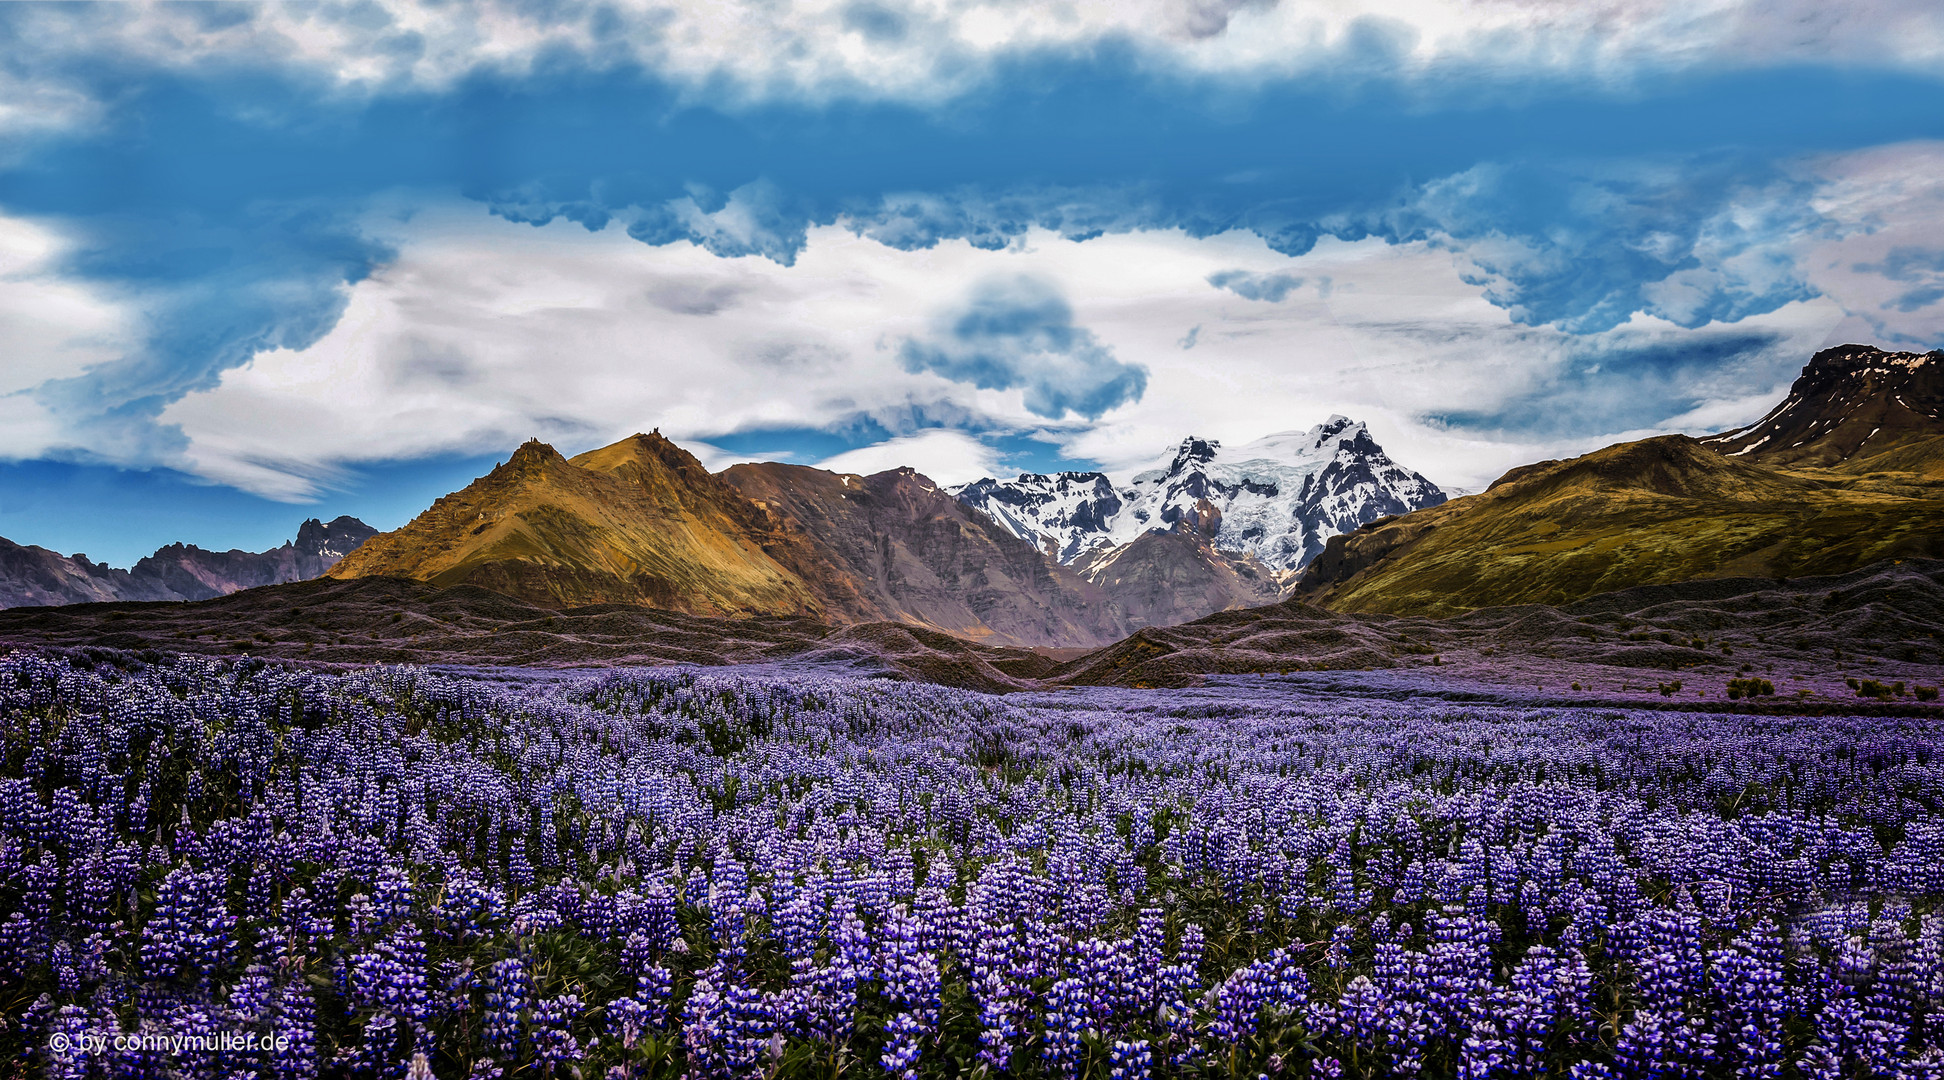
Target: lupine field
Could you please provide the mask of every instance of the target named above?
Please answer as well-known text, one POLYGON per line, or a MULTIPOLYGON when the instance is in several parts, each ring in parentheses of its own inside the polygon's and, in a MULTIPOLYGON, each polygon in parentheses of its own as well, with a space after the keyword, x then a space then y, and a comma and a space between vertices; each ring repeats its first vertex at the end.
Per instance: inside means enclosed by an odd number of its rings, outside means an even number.
POLYGON ((1944 1072, 1944 723, 1415 704, 1319 698, 1270 680, 1182 691, 1080 691, 998 698, 908 683, 726 670, 636 670, 516 682, 398 667, 342 676, 188 657, 113 665, 17 651, 0 659, 0 1056, 24 1075, 244 1077, 1087 1077, 1937 1077, 1944 1072), (272 1045, 181 1048, 163 1038, 253 1032, 272 1045))

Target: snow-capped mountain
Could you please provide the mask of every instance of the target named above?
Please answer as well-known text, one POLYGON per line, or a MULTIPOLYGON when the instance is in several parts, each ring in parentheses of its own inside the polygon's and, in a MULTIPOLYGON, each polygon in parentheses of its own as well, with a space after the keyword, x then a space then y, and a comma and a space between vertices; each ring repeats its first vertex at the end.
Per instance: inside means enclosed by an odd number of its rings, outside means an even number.
POLYGON ((1065 565, 1092 548, 1115 542, 1114 523, 1124 504, 1107 476, 1098 472, 1064 472, 1056 474, 1021 473, 1015 480, 986 479, 946 489, 961 502, 986 513, 1015 536, 1036 544, 1050 557, 1065 565))
POLYGON ((1194 533, 1219 551, 1248 553, 1277 570, 1298 570, 1323 549, 1325 540, 1376 519, 1443 503, 1447 496, 1431 481, 1391 460, 1360 423, 1338 415, 1308 431, 1283 432, 1228 449, 1215 440, 1190 436, 1152 466, 1118 486, 1102 473, 1022 474, 1014 480, 983 479, 951 490, 963 502, 983 511, 1013 534, 1036 543, 1052 558, 1068 564, 1097 547, 1125 544, 1151 530, 1194 533))

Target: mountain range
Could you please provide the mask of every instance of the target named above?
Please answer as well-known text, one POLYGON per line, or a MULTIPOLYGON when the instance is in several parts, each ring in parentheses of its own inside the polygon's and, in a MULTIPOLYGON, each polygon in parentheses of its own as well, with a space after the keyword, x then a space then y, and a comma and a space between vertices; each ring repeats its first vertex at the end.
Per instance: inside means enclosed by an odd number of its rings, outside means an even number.
MULTIPOLYGON (((738 465, 716 474, 657 432, 567 458, 537 440, 399 529, 375 536, 355 519, 306 523, 296 541, 267 553, 214 553, 172 544, 125 572, 35 548, 0 546, 0 597, 7 605, 201 598, 324 574, 340 582, 402 580, 439 591, 473 587, 537 610, 592 613, 655 609, 690 620, 656 639, 744 641, 753 630, 699 631, 712 620, 781 619, 798 646, 844 626, 854 648, 932 657, 939 634, 986 649, 1153 650, 1155 627, 1240 624, 1284 610, 1348 617, 1454 618, 1475 610, 1534 604, 1553 611, 1616 591, 1732 577, 1762 580, 1845 574, 1898 559, 1944 558, 1944 353, 1896 353, 1854 344, 1817 353, 1780 404, 1754 425, 1698 439, 1672 435, 1611 446, 1576 458, 1518 467, 1478 494, 1454 499, 1386 455, 1363 425, 1344 418, 1232 447, 1190 437, 1123 484, 1098 473, 1027 474, 944 489, 908 467, 865 476, 776 463, 738 465)), ((1282 637, 1286 667, 1339 632, 1319 624, 1282 637)))
POLYGON ((892 621, 998 645, 1090 649, 1138 629, 1277 600, 1291 572, 1329 536, 1380 516, 1443 501, 1436 486, 1390 461, 1361 425, 1339 417, 1310 431, 1270 437, 1225 455, 1215 441, 1192 438, 1119 490, 1099 474, 1034 477, 945 489, 907 467, 864 476, 780 463, 742 464, 716 474, 656 431, 568 459, 543 443, 529 442, 495 470, 330 569, 335 578, 402 577, 442 586, 475 585, 544 605, 633 603, 700 616, 806 615, 839 625, 892 621), (1091 492, 1054 512, 1002 514, 1038 486, 1064 484, 1091 492))
POLYGON ((1121 547, 1152 531, 1176 531, 1199 537, 1218 551, 1246 556, 1276 571, 1298 571, 1323 549, 1328 538, 1357 528, 1374 519, 1438 505, 1448 496, 1431 481, 1391 460, 1361 423, 1336 415, 1310 430, 1281 432, 1230 449, 1216 440, 1191 436, 1119 488, 1100 472, 1024 473, 1011 480, 985 479, 952 489, 957 498, 989 515, 1010 533, 1031 542, 1060 563, 1073 564, 1102 549, 1121 547))
POLYGON ((378 531, 353 517, 341 516, 327 523, 313 518, 302 523, 294 540, 266 552, 212 551, 180 543, 169 544, 124 570, 93 562, 84 554, 63 555, 42 547, 19 545, 0 537, 0 608, 122 601, 199 601, 249 588, 315 579, 378 531))
POLYGON ((1885 559, 1944 556, 1944 353, 1894 353, 1856 344, 1816 353, 1781 404, 1754 425, 1701 439, 1673 435, 1611 446, 1574 459, 1534 463, 1508 472, 1484 492, 1396 518, 1381 519, 1331 540, 1297 583, 1296 596, 1336 611, 1436 616, 1513 603, 1565 604, 1611 590, 1707 578, 1781 578, 1844 573, 1885 559))
POLYGON ((840 624, 890 620, 998 643, 1084 647, 1111 641, 1125 633, 1125 620, 1098 589, 1051 563, 908 468, 867 477, 783 464, 743 465, 712 475, 691 454, 654 432, 568 459, 543 443, 529 442, 485 477, 441 500, 402 528, 379 537, 329 571, 333 578, 398 577, 449 587, 468 583, 552 607, 627 602, 700 616, 802 615, 840 624))

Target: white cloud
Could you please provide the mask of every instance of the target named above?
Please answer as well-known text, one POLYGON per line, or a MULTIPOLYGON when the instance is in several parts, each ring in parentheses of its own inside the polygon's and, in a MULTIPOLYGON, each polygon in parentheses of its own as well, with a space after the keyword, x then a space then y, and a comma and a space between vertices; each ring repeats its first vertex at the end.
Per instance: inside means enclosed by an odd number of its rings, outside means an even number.
POLYGON ((1082 53, 1111 42, 1126 42, 1157 65, 1192 71, 1269 77, 1322 69, 1412 76, 1449 64, 1500 71, 1628 81, 1672 70, 1755 63, 1832 62, 1924 69, 1944 58, 1944 18, 1930 0, 1870 0, 1834 5, 1821 0, 1338 0, 1323 4, 1256 0, 1067 0, 1043 5, 994 0, 738 0, 672 5, 643 1, 536 5, 505 0, 456 6, 431 0, 366 0, 358 3, 197 5, 17 6, 7 13, 34 50, 18 62, 41 75, 1 94, 0 121, 46 122, 29 104, 36 99, 74 118, 87 115, 58 73, 67 58, 119 55, 172 67, 286 65, 312 73, 342 88, 444 87, 479 71, 519 73, 569 54, 597 66, 644 65, 696 88, 730 86, 742 95, 887 96, 940 100, 985 77, 996 57, 1054 50, 1082 53))
POLYGON ((129 315, 118 303, 98 290, 61 275, 59 265, 70 244, 56 229, 27 219, 0 217, 0 346, 6 361, 0 365, 0 395, 31 388, 49 379, 76 374, 89 365, 115 359, 128 347, 129 315))
POLYGON ((10 394, 0 394, 0 460, 34 459, 41 456, 53 447, 60 446, 65 433, 61 424, 44 406, 27 393, 17 392, 10 394))
POLYGON ((38 457, 68 441, 61 422, 30 392, 47 381, 79 375, 90 366, 115 360, 126 352, 137 320, 114 298, 89 285, 63 276, 59 266, 72 244, 54 228, 28 219, 0 217, 0 460, 38 457))
POLYGON ((1944 144, 1922 142, 1801 162, 1820 185, 1814 208, 1828 224, 1794 246, 1798 269, 1826 295, 1751 319, 1690 332, 1642 315, 1604 335, 1580 336, 1516 324, 1462 276, 1450 253, 1425 244, 1324 241, 1300 259, 1275 254, 1250 233, 1195 239, 1173 231, 1122 232, 1078 243, 1041 230, 1000 251, 954 241, 904 252, 832 225, 813 229, 792 267, 757 254, 724 258, 687 243, 644 246, 614 226, 595 234, 561 220, 540 228, 506 222, 466 203, 390 208, 364 225, 401 254, 353 287, 338 326, 306 350, 269 350, 163 409, 161 439, 124 422, 122 436, 38 388, 137 351, 144 327, 133 304, 62 272, 70 241, 45 223, 0 218, 0 456, 19 458, 76 450, 134 466, 166 465, 277 498, 305 500, 340 483, 357 465, 441 453, 498 451, 534 434, 576 450, 657 426, 681 442, 754 429, 879 425, 928 472, 999 468, 986 444, 934 428, 1035 435, 1124 473, 1190 432, 1233 441, 1312 424, 1337 411, 1364 419, 1397 457, 1441 482, 1478 487, 1512 464, 1586 449, 1631 433, 1727 427, 1759 415, 1814 349, 1843 339, 1932 348, 1944 342, 1944 300, 1919 304, 1944 247, 1944 144), (1116 361, 1148 372, 1145 395, 1090 422, 1033 415, 1021 387, 987 391, 902 362, 899 343, 936 331, 937 318, 962 309, 976 283, 1023 274, 1052 285, 1072 307, 1072 323, 1116 361), (1732 335, 1772 335, 1774 345, 1713 372, 1697 365, 1663 381, 1588 376, 1603 350, 1696 348, 1732 335), (1294 281, 1277 302, 1245 299, 1211 280, 1294 281))
POLYGON ((834 456, 816 463, 818 467, 837 472, 867 475, 907 465, 938 483, 948 485, 973 481, 1002 471, 998 456, 993 448, 962 432, 942 429, 935 429, 908 436, 903 436, 834 456))

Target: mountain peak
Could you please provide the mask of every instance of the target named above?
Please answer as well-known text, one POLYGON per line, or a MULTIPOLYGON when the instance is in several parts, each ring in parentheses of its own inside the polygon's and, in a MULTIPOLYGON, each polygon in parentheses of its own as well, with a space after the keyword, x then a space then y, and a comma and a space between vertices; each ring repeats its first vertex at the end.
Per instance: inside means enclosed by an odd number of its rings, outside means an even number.
POLYGON ((1702 444, 1724 455, 1772 465, 1925 472, 1944 470, 1944 352, 1891 352, 1869 345, 1847 344, 1816 352, 1792 385, 1786 398, 1755 424, 1701 439, 1702 444))
POLYGON ((1221 445, 1219 441, 1191 435, 1183 439, 1175 450, 1170 464, 1166 470, 1171 474, 1177 474, 1194 465, 1210 463, 1217 455, 1221 445))
POLYGON ((472 584, 546 604, 633 602, 700 615, 817 613, 820 605, 799 580, 763 551, 760 513, 729 486, 708 474, 698 461, 656 434, 633 436, 568 460, 537 439, 521 445, 507 462, 465 488, 442 497, 405 527, 379 536, 331 568, 332 577, 402 576, 442 586, 472 584))
POLYGON ((1148 532, 1186 530, 1222 550, 1249 554, 1271 569, 1296 569, 1320 551, 1326 538, 1374 519, 1444 502, 1445 494, 1423 477, 1394 463, 1368 435, 1365 425, 1338 414, 1313 428, 1280 432, 1233 448, 1196 434, 1182 439, 1154 467, 1136 474, 1126 485, 1113 485, 1101 474, 1020 475, 1016 481, 983 480, 953 490, 959 499, 986 512, 1003 527, 1069 564, 1098 548, 1128 544, 1148 532))
POLYGON ((1944 359, 1944 350, 1935 350, 1925 353, 1889 351, 1876 346, 1850 343, 1829 348, 1815 353, 1803 372, 1805 376, 1815 373, 1833 373, 1854 374, 1874 369, 1899 369, 1910 371, 1944 359))
POLYGON ((515 449, 503 467, 515 472, 525 472, 543 467, 547 462, 565 460, 554 447, 536 438, 530 438, 515 449))
POLYGON ((342 515, 327 524, 316 518, 309 519, 302 523, 293 544, 294 548, 303 554, 326 560, 325 569, 377 534, 377 530, 358 519, 348 515, 342 515))

